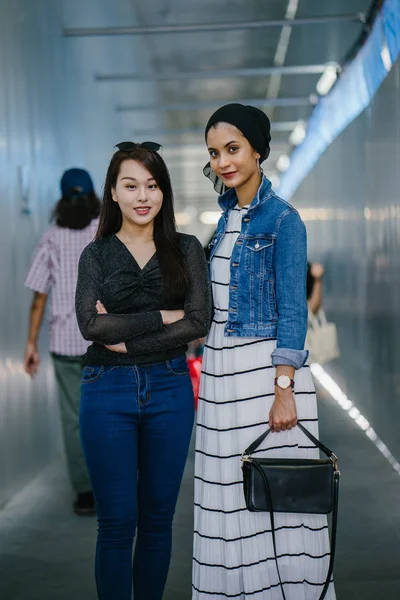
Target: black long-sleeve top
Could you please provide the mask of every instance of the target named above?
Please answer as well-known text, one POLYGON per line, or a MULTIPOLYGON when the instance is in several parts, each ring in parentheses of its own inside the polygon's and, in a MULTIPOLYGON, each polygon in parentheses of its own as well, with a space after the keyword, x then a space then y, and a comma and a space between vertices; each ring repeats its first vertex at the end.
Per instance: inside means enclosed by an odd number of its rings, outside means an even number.
POLYGON ((207 263, 203 249, 196 237, 179 233, 179 244, 189 271, 189 285, 183 302, 177 306, 168 302, 162 285, 161 272, 156 255, 141 269, 126 246, 114 235, 93 242, 83 250, 80 260, 76 297, 76 312, 79 328, 84 338, 93 342, 84 358, 84 363, 91 365, 117 365, 150 364, 183 355, 187 350, 187 343, 206 335, 210 323, 211 295, 207 263), (160 310, 184 309, 184 318, 170 325, 163 325, 160 310), (118 353, 107 349, 104 345, 113 345, 124 341, 129 353, 118 353), (96 309, 97 299, 103 303, 109 314, 98 315, 96 309))

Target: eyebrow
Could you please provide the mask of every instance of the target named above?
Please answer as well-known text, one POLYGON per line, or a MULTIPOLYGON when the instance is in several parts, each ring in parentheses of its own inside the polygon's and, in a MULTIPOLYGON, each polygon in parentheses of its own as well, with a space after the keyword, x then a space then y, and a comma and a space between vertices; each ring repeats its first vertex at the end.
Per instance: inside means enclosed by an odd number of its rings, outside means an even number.
MULTIPOLYGON (((122 178, 121 177, 121 181, 127 179, 134 181, 137 181, 137 179, 132 177, 127 176, 122 178)), ((155 180, 153 177, 147 179, 148 182, 155 180)))
MULTIPOLYGON (((231 141, 230 141, 226 144, 224 145, 224 149, 225 148, 231 145, 232 144, 237 144, 240 142, 233 140, 231 141)), ((209 147, 208 150, 216 150, 213 148, 209 147)))

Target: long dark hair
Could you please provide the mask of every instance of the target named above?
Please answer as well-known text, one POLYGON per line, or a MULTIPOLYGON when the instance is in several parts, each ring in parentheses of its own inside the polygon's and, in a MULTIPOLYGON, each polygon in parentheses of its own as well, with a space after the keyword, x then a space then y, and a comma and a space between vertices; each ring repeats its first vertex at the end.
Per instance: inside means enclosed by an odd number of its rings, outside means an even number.
POLYGON ((116 185, 121 166, 124 161, 131 159, 137 162, 150 173, 163 193, 163 200, 161 208, 154 221, 154 241, 156 248, 156 253, 161 271, 163 283, 168 299, 173 302, 182 301, 188 286, 189 276, 188 269, 179 246, 179 240, 176 228, 172 187, 168 170, 164 161, 159 154, 140 147, 128 152, 118 150, 112 157, 106 176, 100 220, 96 238, 98 240, 110 235, 118 233, 121 228, 123 219, 119 204, 112 199, 112 190, 116 185))
POLYGON ((54 220, 59 227, 80 230, 86 228, 94 218, 98 217, 100 213, 101 204, 99 199, 94 192, 83 194, 78 189, 72 190, 70 195, 62 197, 57 203, 51 216, 51 220, 54 220))

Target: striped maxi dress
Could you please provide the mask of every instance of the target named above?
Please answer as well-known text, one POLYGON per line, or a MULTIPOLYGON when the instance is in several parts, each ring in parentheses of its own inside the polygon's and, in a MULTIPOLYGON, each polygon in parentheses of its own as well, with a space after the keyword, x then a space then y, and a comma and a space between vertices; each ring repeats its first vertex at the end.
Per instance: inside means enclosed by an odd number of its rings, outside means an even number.
MULTIPOLYGON (((274 399, 274 381, 275 373, 270 356, 276 344, 276 340, 256 338, 224 337, 224 328, 227 321, 229 298, 230 259, 233 247, 240 231, 244 208, 235 207, 230 212, 226 232, 213 258, 211 267, 214 308, 213 321, 205 347, 197 417, 195 475, 195 515, 192 600, 221 600, 228 598, 239 600, 282 600, 273 553, 269 514, 265 513, 251 513, 245 508, 240 457, 245 448, 267 428, 269 412, 274 399)), ((279 513, 276 517, 278 561, 287 600, 318 600, 327 575, 330 549, 326 516, 279 513)), ((269 435, 259 450, 259 456, 317 458, 320 453, 297 427, 292 430, 269 435)), ((299 420, 318 438, 318 422, 315 390, 309 367, 295 371, 295 396, 299 420)), ((331 583, 325 600, 335 600, 334 584, 331 583)))

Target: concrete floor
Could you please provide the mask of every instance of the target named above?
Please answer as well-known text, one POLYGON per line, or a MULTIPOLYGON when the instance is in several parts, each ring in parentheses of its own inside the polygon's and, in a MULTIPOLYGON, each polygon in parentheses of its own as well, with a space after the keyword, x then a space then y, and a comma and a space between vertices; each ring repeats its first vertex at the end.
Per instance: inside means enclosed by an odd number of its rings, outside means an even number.
MULTIPOLYGON (((400 600, 400 477, 364 434, 332 400, 320 393, 321 440, 339 455, 341 474, 340 514, 337 559, 335 573, 337 600, 400 600)), ((0 512, 0 600, 96 600, 93 572, 93 561, 96 532, 96 518, 78 518, 71 513, 72 498, 61 459, 53 465, 0 512)), ((173 558, 164 600, 191 600, 192 489, 193 450, 187 465, 175 521, 173 558)), ((384 440, 384 432, 379 432, 384 440)))

